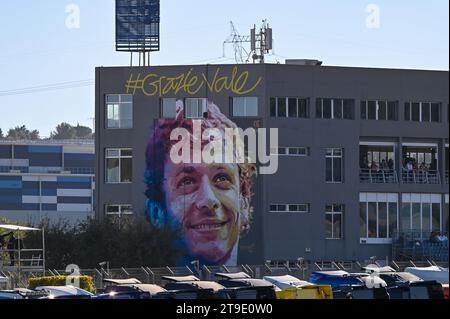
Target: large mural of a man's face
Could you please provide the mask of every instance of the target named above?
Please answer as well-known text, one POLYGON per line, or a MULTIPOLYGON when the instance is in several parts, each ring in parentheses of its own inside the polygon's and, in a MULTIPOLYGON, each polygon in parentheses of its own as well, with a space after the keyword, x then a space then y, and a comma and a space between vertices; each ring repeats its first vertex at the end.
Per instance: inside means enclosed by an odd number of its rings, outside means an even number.
MULTIPOLYGON (((159 227, 167 226, 180 231, 181 239, 177 246, 182 250, 184 257, 179 264, 188 264, 194 260, 199 260, 201 264, 214 265, 236 265, 239 239, 241 234, 249 229, 251 217, 250 201, 251 197, 252 178, 255 173, 255 166, 249 163, 207 163, 203 161, 199 163, 175 163, 169 155, 171 147, 178 141, 171 141, 170 136, 173 129, 180 128, 186 129, 190 134, 190 141, 196 138, 193 134, 193 120, 184 118, 182 102, 177 102, 177 115, 175 119, 157 120, 147 148, 147 169, 146 173, 147 193, 147 210, 148 216, 152 223, 159 227)), ((236 125, 223 115, 217 106, 210 102, 208 106, 208 117, 201 120, 201 129, 214 128, 222 131, 226 128, 236 128, 236 125)), ((202 141, 202 150, 207 145, 211 141, 202 141)))

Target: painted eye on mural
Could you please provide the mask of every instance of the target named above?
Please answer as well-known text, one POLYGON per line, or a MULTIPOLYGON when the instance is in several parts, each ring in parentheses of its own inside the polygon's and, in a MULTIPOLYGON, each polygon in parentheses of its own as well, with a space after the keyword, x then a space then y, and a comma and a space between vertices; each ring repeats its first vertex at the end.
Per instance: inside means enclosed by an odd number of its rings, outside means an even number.
POLYGON ((218 185, 219 188, 229 188, 233 182, 233 180, 228 174, 224 173, 220 173, 215 176, 213 180, 216 185, 218 185))
POLYGON ((195 184, 195 179, 193 177, 185 176, 177 183, 177 188, 179 188, 191 186, 195 184))

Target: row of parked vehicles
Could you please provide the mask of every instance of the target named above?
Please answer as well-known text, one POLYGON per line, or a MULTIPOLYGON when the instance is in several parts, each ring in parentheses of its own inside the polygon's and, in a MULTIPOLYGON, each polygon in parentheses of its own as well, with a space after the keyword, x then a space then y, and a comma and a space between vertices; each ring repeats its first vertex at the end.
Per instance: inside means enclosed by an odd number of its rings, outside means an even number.
POLYGON ((343 271, 321 271, 313 272, 308 281, 304 281, 290 275, 278 276, 266 276, 261 279, 252 278, 246 273, 216 273, 217 281, 205 281, 193 276, 163 276, 164 285, 144 284, 135 278, 125 279, 105 279, 106 288, 98 291, 97 296, 79 288, 70 286, 56 287, 38 287, 33 291, 22 290, 10 291, 0 291, 0 299, 15 299, 32 298, 55 299, 441 299, 448 298, 448 269, 438 267, 432 268, 408 268, 403 272, 397 272, 389 267, 366 267, 362 273, 350 273, 343 271))

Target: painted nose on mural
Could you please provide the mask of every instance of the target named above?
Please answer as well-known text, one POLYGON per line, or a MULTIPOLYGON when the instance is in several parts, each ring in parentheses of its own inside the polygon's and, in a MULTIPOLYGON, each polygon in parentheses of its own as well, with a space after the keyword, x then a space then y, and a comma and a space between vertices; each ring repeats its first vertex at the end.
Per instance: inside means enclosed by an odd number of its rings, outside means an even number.
POLYGON ((202 211, 208 211, 212 213, 216 211, 220 206, 220 202, 217 197, 207 176, 205 176, 202 180, 201 186, 198 192, 198 195, 196 199, 196 204, 198 209, 202 211))

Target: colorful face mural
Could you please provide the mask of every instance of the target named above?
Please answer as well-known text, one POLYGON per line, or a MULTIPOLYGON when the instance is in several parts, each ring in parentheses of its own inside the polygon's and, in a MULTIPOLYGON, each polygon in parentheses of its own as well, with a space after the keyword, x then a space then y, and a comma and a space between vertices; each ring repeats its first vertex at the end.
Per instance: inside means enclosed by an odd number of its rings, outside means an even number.
MULTIPOLYGON (((226 128, 237 128, 235 124, 222 114, 217 106, 210 102, 208 104, 207 118, 197 120, 185 119, 182 102, 180 100, 177 104, 177 114, 175 119, 162 119, 156 121, 147 148, 146 156, 147 212, 150 221, 157 227, 167 226, 180 231, 181 239, 177 247, 183 251, 184 256, 179 265, 189 265, 194 259, 205 265, 236 265, 239 240, 241 235, 249 230, 251 221, 251 209, 250 205, 252 194, 253 178, 256 173, 256 166, 247 161, 232 163, 193 161, 176 162, 170 152, 181 140, 173 140, 173 130, 182 129, 187 133, 185 141, 193 159, 198 151, 194 146, 196 139, 202 151, 206 149, 218 138, 203 139, 196 136, 196 124, 200 125, 202 130, 214 129, 220 131, 224 137, 226 128)), ((234 141, 238 144, 243 141, 234 141)))

